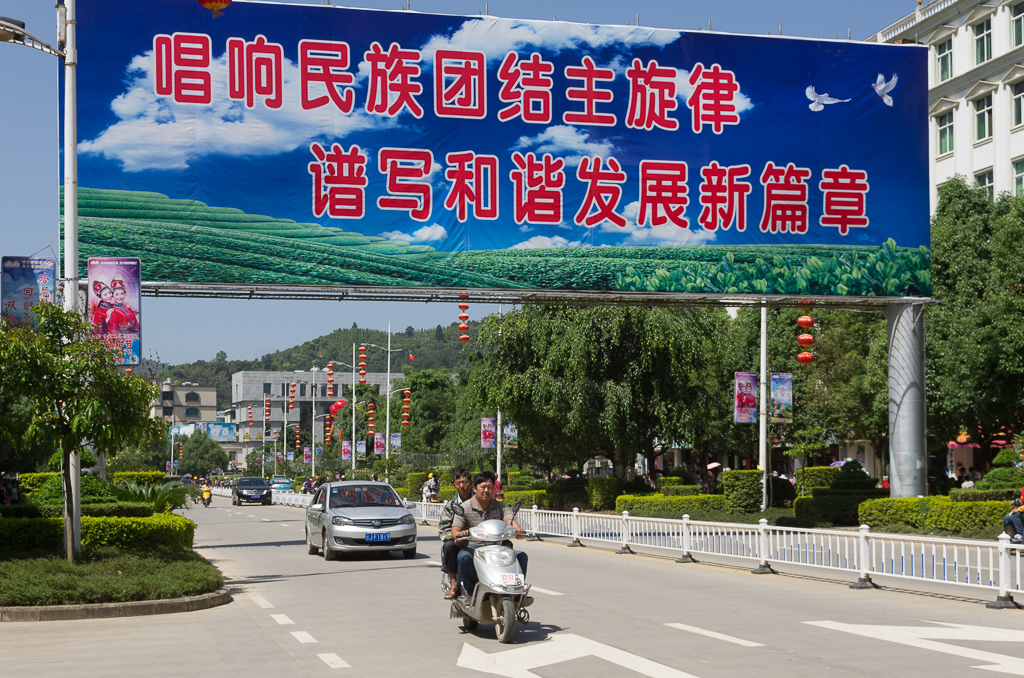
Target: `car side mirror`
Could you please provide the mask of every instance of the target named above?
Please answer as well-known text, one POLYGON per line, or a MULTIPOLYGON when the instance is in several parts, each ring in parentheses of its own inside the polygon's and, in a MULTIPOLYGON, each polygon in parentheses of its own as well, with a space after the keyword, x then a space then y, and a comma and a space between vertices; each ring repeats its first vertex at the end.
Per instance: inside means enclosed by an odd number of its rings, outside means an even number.
POLYGON ((319 511, 323 509, 323 504, 322 504, 316 503, 318 504, 311 504, 309 508, 314 511, 319 511))
POLYGON ((405 507, 405 508, 410 509, 412 508, 412 503, 407 499, 402 499, 403 503, 405 507))

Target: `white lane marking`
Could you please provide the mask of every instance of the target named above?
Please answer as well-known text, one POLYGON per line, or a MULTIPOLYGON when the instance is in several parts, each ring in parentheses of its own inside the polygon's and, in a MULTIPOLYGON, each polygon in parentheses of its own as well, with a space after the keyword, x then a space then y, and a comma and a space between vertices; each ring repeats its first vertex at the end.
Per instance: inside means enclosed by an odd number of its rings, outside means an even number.
POLYGON ((251 518, 255 518, 255 516, 251 515, 247 515, 247 517, 251 518))
POLYGON ((303 631, 296 631, 291 633, 299 642, 304 644, 313 643, 319 642, 308 633, 303 631))
POLYGON ((457 662, 457 666, 495 675, 522 678, 538 677, 531 670, 583 657, 594 656, 651 678, 697 678, 692 675, 610 646, 573 634, 556 633, 544 641, 509 650, 489 653, 465 643, 457 662))
POLYGON ((288 524, 284 523, 277 523, 283 527, 291 527, 288 524))
POLYGON ((262 522, 270 522, 270 520, 265 518, 261 519, 262 522))
POLYGON ((720 640, 746 647, 763 647, 763 644, 734 637, 704 629, 679 623, 665 623, 666 626, 720 640))
POLYGON ((274 607, 273 605, 261 596, 255 593, 249 592, 247 594, 250 598, 254 602, 260 607, 264 609, 270 609, 274 607))
POLYGON ((531 586, 530 590, 552 596, 561 596, 565 594, 553 591, 534 586, 531 586))
POLYGON ((280 625, 291 625, 295 623, 286 615, 282 614, 274 614, 270 616, 280 625))
POLYGON ((316 655, 323 660, 330 668, 352 668, 335 653, 325 653, 316 655))
POLYGON ((442 563, 432 560, 427 560, 425 561, 421 561, 423 565, 438 566, 442 566, 442 563))

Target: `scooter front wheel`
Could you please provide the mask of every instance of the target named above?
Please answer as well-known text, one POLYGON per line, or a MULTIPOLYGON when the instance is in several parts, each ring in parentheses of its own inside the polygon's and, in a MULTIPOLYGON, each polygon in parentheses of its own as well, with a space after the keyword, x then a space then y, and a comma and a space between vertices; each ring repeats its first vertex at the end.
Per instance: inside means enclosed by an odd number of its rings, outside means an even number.
POLYGON ((502 613, 495 625, 496 636, 499 642, 504 644, 513 643, 515 635, 515 628, 516 618, 514 605, 511 599, 505 597, 502 601, 502 613))
POLYGON ((468 631, 472 631, 476 629, 478 625, 478 621, 467 616, 462 617, 461 625, 464 630, 468 631))

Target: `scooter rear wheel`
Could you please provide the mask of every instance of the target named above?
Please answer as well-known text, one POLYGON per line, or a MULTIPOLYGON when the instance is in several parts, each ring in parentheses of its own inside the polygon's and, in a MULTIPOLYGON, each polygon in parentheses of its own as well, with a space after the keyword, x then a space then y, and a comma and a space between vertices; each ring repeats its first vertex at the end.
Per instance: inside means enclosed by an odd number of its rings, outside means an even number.
POLYGON ((474 619, 463 616, 461 623, 462 628, 468 631, 472 631, 476 629, 478 625, 478 621, 474 619))
POLYGON ((499 642, 505 644, 512 643, 514 640, 516 628, 515 629, 516 618, 514 605, 511 599, 505 597, 502 601, 502 613, 495 625, 495 630, 496 636, 499 642))

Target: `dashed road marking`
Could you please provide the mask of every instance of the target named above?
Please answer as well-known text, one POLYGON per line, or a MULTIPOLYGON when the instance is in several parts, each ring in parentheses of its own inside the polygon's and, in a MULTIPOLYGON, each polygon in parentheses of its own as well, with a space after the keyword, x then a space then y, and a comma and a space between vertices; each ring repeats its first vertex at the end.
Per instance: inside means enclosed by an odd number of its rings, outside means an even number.
POLYGON ((251 515, 247 515, 247 517, 251 518, 255 518, 255 516, 251 515))
POLYGON ((274 614, 270 616, 280 625, 291 625, 295 623, 286 615, 282 614, 274 614))
POLYGON ((263 522, 272 522, 268 519, 264 518, 260 520, 263 522))
POLYGON ((763 647, 763 644, 734 637, 712 631, 678 623, 665 623, 666 626, 716 639, 746 647, 763 647))
POLYGON ((264 609, 270 609, 274 607, 273 605, 264 598, 256 593, 248 592, 247 594, 250 598, 254 602, 260 607, 264 609))
POLYGON ((531 586, 531 591, 534 591, 548 595, 555 596, 561 596, 565 594, 553 591, 534 586, 531 586))
POLYGON ((303 631, 295 631, 290 633, 295 637, 297 641, 304 644, 313 643, 319 642, 308 633, 303 631))
POLYGON ((330 668, 350 668, 350 666, 336 654, 332 653, 325 653, 316 655, 323 660, 330 668))

